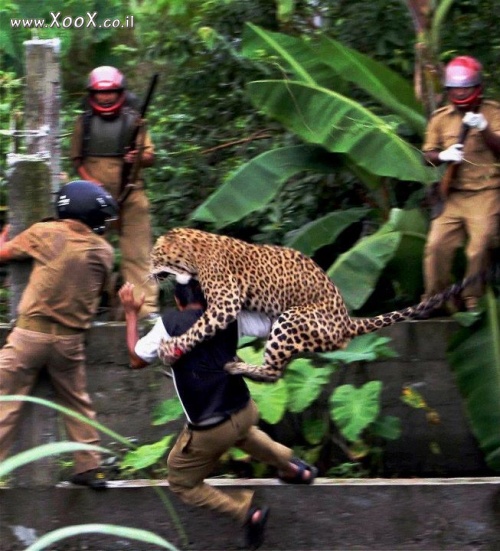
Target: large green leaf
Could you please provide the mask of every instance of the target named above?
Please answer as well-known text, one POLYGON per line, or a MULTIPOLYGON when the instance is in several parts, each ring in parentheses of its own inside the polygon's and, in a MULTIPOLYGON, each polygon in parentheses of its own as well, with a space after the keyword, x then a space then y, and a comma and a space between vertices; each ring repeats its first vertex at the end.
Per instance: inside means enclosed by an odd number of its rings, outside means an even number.
POLYGON ((394 127, 355 101, 325 88, 300 82, 272 80, 253 82, 249 84, 249 93, 252 100, 259 110, 276 119, 307 142, 321 145, 329 151, 348 154, 353 161, 370 172, 382 176, 392 177, 405 181, 416 181, 428 183, 436 180, 435 171, 423 165, 421 152, 401 138, 394 127))
POLYGON ((182 405, 180 401, 177 396, 168 399, 163 401, 155 406, 152 413, 152 425, 156 426, 165 424, 178 419, 183 413, 182 405))
POLYGON ((253 59, 259 59, 263 52, 273 57, 275 63, 293 72, 296 80, 311 84, 318 84, 340 92, 347 82, 354 84, 365 91, 378 101, 400 116, 421 135, 423 135, 426 123, 421 104, 415 97, 412 84, 386 66, 361 53, 349 48, 330 38, 322 36, 317 40, 292 37, 288 35, 267 31, 248 22, 244 31, 242 54, 253 59))
POLYGON ((473 432, 476 437, 490 467, 500 471, 500 312, 499 305, 490 288, 484 298, 486 313, 479 322, 470 327, 461 328, 451 339, 448 350, 448 359, 454 373, 460 392, 463 397, 473 432))
POLYGON ((322 358, 337 362, 350 363, 364 361, 374 361, 379 359, 396 357, 397 353, 387 344, 392 340, 390 338, 381 336, 376 333, 371 333, 359 336, 351 340, 346 348, 320 354, 322 358))
POLYGON ((271 384, 267 383, 260 383, 249 380, 246 381, 252 396, 257 405, 261 418, 268 423, 275 424, 279 422, 285 414, 288 397, 288 393, 287 386, 282 378, 276 382, 271 384))
POLYGON ((242 55, 250 58, 257 59, 261 58, 263 53, 277 55, 280 59, 276 63, 288 70, 292 71, 297 79, 313 84, 317 81, 311 74, 317 62, 309 47, 300 39, 287 35, 267 31, 251 23, 247 23, 243 33, 242 55))
MULTIPOLYGON (((281 420, 285 412, 288 398, 288 391, 284 379, 280 379, 275 383, 260 383, 249 380, 246 381, 251 394, 257 405, 261 418, 265 421, 271 424, 276 424, 281 420)), ((238 350, 238 356, 245 362, 252 365, 261 365, 263 358, 263 348, 255 350, 251 347, 247 347, 238 350)))
POLYGON ((191 218, 195 220, 210 222, 219 228, 241 219, 245 215, 265 207, 276 195, 287 180, 298 172, 312 171, 329 173, 342 164, 343 160, 319 147, 311 145, 302 145, 281 148, 261 154, 235 172, 233 176, 222 185, 201 205, 192 213, 191 218))
POLYGON ((140 541, 173 551, 178 551, 178 549, 167 541, 152 532, 141 529, 109 524, 83 524, 63 527, 48 533, 42 536, 34 543, 25 549, 25 551, 40 551, 64 539, 77 536, 84 534, 95 533, 140 541))
POLYGON ((383 105, 390 109, 393 113, 402 117, 419 135, 423 136, 425 131, 426 123, 422 105, 415 97, 412 84, 408 81, 381 63, 330 38, 323 36, 314 50, 319 60, 331 66, 340 77, 363 89, 383 105))
POLYGON ((381 417, 374 421, 371 427, 371 431, 373 435, 381 437, 390 440, 395 440, 399 438, 402 431, 401 426, 401 422, 400 418, 393 416, 387 416, 381 417))
POLYGON ((311 257, 316 250, 326 245, 333 243, 342 232, 348 227, 362 218, 367 214, 368 209, 360 208, 355 208, 346 210, 333 212, 313 221, 290 233, 286 236, 285 245, 296 249, 311 257))
POLYGON ((320 394, 325 384, 329 382, 331 375, 334 370, 333 366, 327 366, 320 368, 314 366, 310 360, 302 359, 298 359, 289 364, 284 378, 288 392, 288 409, 292 412, 298 413, 303 411, 311 405, 320 394))
POLYGON ((382 272, 394 255, 398 248, 401 240, 401 232, 387 233, 380 231, 362 239, 348 251, 339 256, 333 265, 327 271, 328 275, 339 289, 348 308, 356 310, 363 305, 372 293, 382 272))
POLYGON ((316 54, 316 45, 305 39, 284 34, 268 31, 248 22, 244 29, 241 54, 255 60, 261 60, 263 55, 267 56, 266 60, 271 63, 285 76, 291 72, 294 76, 294 80, 298 80, 308 83, 321 85, 345 94, 347 93, 347 83, 343 80, 321 59, 316 54))
POLYGON ((127 470, 136 471, 148 468, 158 462, 165 454, 171 443, 174 436, 173 434, 169 434, 160 440, 152 444, 143 445, 134 450, 127 451, 120 465, 122 469, 127 470))
POLYGON ((380 402, 379 398, 382 386, 381 381, 370 381, 358 389, 349 384, 337 387, 330 397, 330 414, 332 419, 337 425, 345 438, 350 441, 354 442, 359 439, 361 432, 369 425, 377 419, 380 409, 380 402))
POLYGON ((423 289, 423 275, 422 271, 423 261, 423 254, 427 238, 428 222, 421 210, 415 209, 409 210, 391 209, 390 218, 384 228, 390 231, 400 231, 402 235, 399 246, 394 256, 388 264, 385 274, 392 282, 399 296, 418 302, 423 289))

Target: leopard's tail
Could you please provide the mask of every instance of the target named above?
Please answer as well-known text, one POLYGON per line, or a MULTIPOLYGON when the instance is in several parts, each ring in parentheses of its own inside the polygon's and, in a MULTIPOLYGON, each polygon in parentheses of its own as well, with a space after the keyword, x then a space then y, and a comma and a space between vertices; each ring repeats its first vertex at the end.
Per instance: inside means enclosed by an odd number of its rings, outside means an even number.
POLYGON ((483 273, 465 278, 459 283, 457 283, 442 292, 427 298, 416 305, 368 318, 351 318, 351 323, 349 329, 349 338, 353 338, 360 335, 373 332, 384 327, 392 325, 404 321, 427 318, 430 313, 450 299, 460 294, 465 287, 480 282, 484 282, 489 278, 483 273))

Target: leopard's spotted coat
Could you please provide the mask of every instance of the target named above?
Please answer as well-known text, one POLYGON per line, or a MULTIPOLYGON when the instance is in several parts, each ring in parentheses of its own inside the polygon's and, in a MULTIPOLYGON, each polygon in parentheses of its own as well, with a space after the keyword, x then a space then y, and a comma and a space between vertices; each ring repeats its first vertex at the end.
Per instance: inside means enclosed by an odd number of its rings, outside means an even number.
POLYGON ((346 347, 352 338, 406 320, 418 318, 440 304, 442 300, 459 292, 458 287, 444 295, 433 297, 415 306, 369 318, 351 318, 339 291, 327 275, 312 259, 293 249, 277 246, 250 244, 237 239, 187 228, 175 228, 158 239, 152 251, 152 275, 158 277, 165 273, 187 275, 199 280, 209 306, 200 319, 184 334, 161 344, 159 354, 164 361, 173 357, 175 350, 187 351, 233 321, 241 309, 263 312, 274 321, 265 349, 263 366, 253 366, 238 362, 226 365, 227 371, 261 381, 274 381, 281 377, 288 362, 297 354, 304 352, 324 352, 346 347))

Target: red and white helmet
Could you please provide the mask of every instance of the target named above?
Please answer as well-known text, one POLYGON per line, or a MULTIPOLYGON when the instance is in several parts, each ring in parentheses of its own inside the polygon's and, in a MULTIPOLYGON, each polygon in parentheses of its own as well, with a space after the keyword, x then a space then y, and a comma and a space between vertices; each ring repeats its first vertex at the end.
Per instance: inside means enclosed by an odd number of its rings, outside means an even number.
POLYGON ((111 66, 101 66, 92 70, 89 75, 87 89, 89 92, 89 102, 94 112, 99 115, 104 116, 116 116, 120 111, 125 101, 125 77, 119 70, 111 66), (119 93, 118 99, 109 104, 102 104, 95 101, 94 94, 97 92, 104 92, 111 91, 119 93))
POLYGON ((481 96, 483 91, 482 82, 482 66, 480 62, 474 58, 469 56, 458 56, 449 62, 445 70, 445 81, 444 83, 446 88, 474 88, 471 93, 465 98, 450 97, 451 101, 460 108, 471 108, 477 103, 481 96))

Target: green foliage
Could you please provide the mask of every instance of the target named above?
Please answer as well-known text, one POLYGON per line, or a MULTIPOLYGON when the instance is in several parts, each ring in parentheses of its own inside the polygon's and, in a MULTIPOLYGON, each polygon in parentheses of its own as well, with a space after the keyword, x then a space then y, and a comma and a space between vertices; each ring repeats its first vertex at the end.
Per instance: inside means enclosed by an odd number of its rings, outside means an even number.
POLYGON ((326 272, 338 287, 348 308, 357 309, 361 308, 371 294, 381 274, 399 247, 401 236, 400 232, 387 233, 380 231, 375 234, 364 238, 348 251, 339 256, 332 266, 326 272))
POLYGON ((55 530, 44 535, 37 539, 35 543, 27 547, 24 551, 40 551, 64 539, 79 536, 83 534, 97 533, 106 536, 112 536, 134 540, 153 545, 172 551, 178 551, 177 548, 161 537, 147 530, 140 529, 108 524, 96 523, 94 524, 84 524, 69 526, 55 530))
POLYGON ((162 425, 175 420, 182 416, 183 412, 182 405, 177 397, 173 397, 173 398, 165 400, 155 406, 152 413, 153 420, 152 422, 153 426, 162 425))
MULTIPOLYGON (((121 435, 103 425, 72 410, 51 401, 32 396, 12 395, 0 396, 0 402, 18 401, 29 402, 44 406, 76 419, 88 425, 109 436, 129 449, 137 449, 137 446, 121 435)), ((70 442, 61 442, 38 447, 21 453, 2 462, 0 473, 0 478, 22 464, 44 457, 65 451, 75 451, 79 449, 101 449, 100 447, 70 442)), ((175 510, 161 488, 154 486, 153 487, 165 508, 170 515, 183 542, 187 544, 187 537, 175 510)), ((149 447, 141 454, 132 457, 129 461, 131 470, 134 459, 137 465, 140 461, 146 462, 153 452, 157 451, 161 444, 149 447)), ((113 453, 105 448, 101 448, 106 453, 113 453)), ((141 468, 134 465, 136 471, 141 468)), ((171 437, 167 435, 166 439, 171 437)))
POLYGON ((375 333, 371 333, 357 337, 349 342, 348 346, 344 349, 341 349, 330 352, 321 353, 321 358, 336 362, 342 362, 346 363, 374 361, 378 359, 384 359, 396 357, 397 353, 388 345, 390 338, 381 336, 375 333))
POLYGON ((288 366, 285 379, 288 391, 288 408, 291 413, 304 411, 307 408, 317 399, 324 385, 330 381, 331 375, 334 370, 333 366, 326 366, 319 368, 313 364, 310 360, 302 359, 297 359, 288 366))
POLYGON ((330 172, 339 161, 336 157, 327 153, 324 149, 313 146, 290 146, 267 152, 258 156, 249 163, 241 167, 202 204, 192 213, 192 220, 209 222, 217 229, 239 220, 249 213, 264 208, 275 198, 282 187, 292 176, 299 172, 310 171, 330 172))
POLYGON ((311 256, 321 247, 331 244, 338 238, 343 231, 353 224, 360 221, 367 213, 367 209, 359 208, 333 212, 322 217, 303 226, 299 229, 288 233, 285 242, 286 246, 299 250, 306 255, 311 256))
MULTIPOLYGON (((287 367, 284 377, 274 384, 259 383, 248 381, 249 388, 261 414, 262 421, 275 425, 287 418, 298 418, 303 438, 308 446, 300 448, 300 454, 313 462, 333 444, 352 460, 366 460, 381 454, 381 447, 374 442, 399 438, 401 431, 400 420, 393 416, 380 416, 380 393, 383 384, 379 381, 370 381, 358 389, 350 385, 342 385, 331 391, 332 376, 341 364, 370 361, 396 356, 395 352, 388 346, 389 339, 375 334, 370 334, 354 338, 346 349, 317 355, 310 359, 300 358, 292 361, 287 367), (317 416, 324 408, 319 405, 325 394, 329 394, 329 410, 327 415, 317 416)), ((247 347, 238 349, 238 354, 245 362, 256 365, 261 363, 263 351, 247 347)))
POLYGON ((332 418, 336 423, 344 436, 351 442, 357 442, 362 431, 378 417, 380 409, 379 398, 382 385, 381 381, 370 381, 358 389, 349 384, 338 386, 330 397, 331 413, 332 418))
POLYGON ((499 303, 490 288, 483 299, 485 314, 476 320, 474 324, 460 329, 450 340, 447 357, 452 368, 469 417, 473 433, 485 455, 486 461, 493 470, 500 470, 500 438, 498 432, 498 426, 500 419, 500 315, 499 303))
POLYGON ((128 472, 134 472, 149 468, 159 462, 165 455, 171 444, 173 438, 172 434, 166 436, 161 440, 154 443, 140 446, 136 449, 127 452, 120 464, 120 468, 125 474, 128 472))
POLYGON ((14 470, 22 466, 49 456, 66 453, 80 451, 96 451, 111 454, 111 451, 103 447, 80 443, 72 442, 57 442, 38 446, 9 457, 1 462, 0 467, 0 478, 4 477, 9 474, 14 470))

